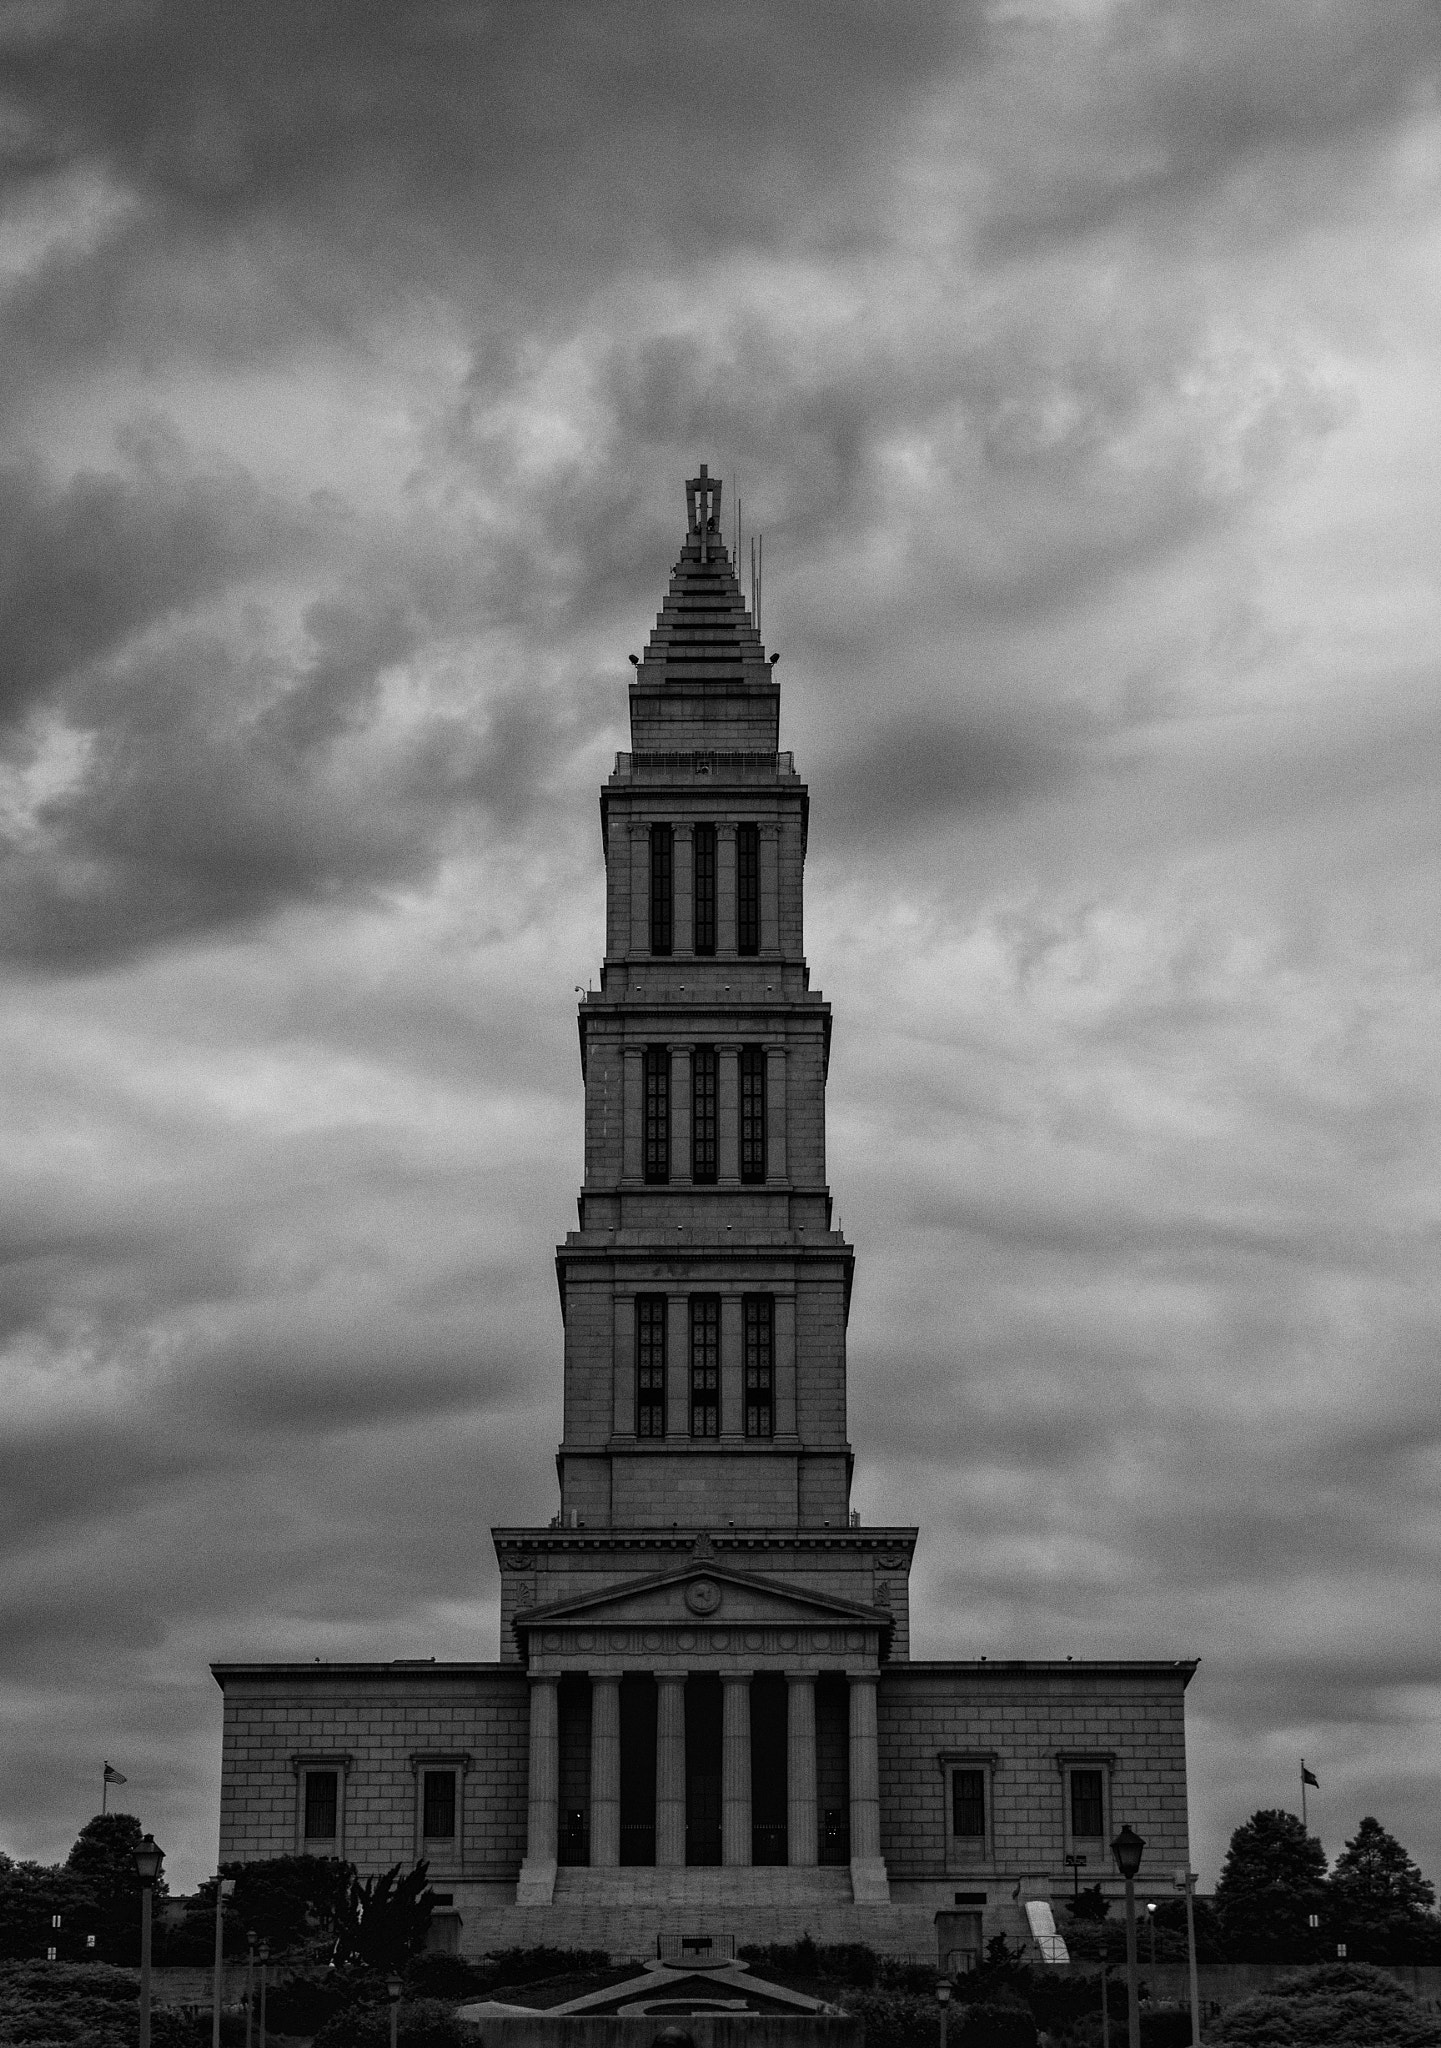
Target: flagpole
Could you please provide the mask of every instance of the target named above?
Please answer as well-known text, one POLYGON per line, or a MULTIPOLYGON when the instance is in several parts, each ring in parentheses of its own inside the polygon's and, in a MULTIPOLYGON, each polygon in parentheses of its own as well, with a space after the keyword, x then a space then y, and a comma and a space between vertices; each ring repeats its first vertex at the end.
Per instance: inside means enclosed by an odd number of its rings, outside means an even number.
POLYGON ((104 1765, 102 1771, 102 1817, 108 1812, 108 1765, 104 1765))
POLYGON ((1306 1769, 1304 1756, 1301 1760, 1301 1791, 1303 1811, 1303 1832, 1308 1832, 1307 1802, 1306 1791, 1306 1769))

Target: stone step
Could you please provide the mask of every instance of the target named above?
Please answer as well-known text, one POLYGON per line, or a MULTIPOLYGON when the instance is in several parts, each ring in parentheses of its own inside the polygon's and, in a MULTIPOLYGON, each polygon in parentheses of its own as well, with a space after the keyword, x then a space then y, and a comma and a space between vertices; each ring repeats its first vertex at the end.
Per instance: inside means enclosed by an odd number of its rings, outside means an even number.
POLYGON ((699 1935, 732 1940, 737 1948, 795 1942, 808 1935, 818 1944, 861 1943, 881 1954, 932 1963, 937 1958, 934 1909, 920 1906, 866 1906, 816 1899, 801 1903, 702 1906, 674 1900, 645 1906, 560 1895, 550 1907, 492 1908, 465 1912, 461 1942, 463 1953, 476 1956, 512 1947, 544 1946, 603 1950, 612 1956, 644 1958, 658 1954, 661 1944, 699 1935))

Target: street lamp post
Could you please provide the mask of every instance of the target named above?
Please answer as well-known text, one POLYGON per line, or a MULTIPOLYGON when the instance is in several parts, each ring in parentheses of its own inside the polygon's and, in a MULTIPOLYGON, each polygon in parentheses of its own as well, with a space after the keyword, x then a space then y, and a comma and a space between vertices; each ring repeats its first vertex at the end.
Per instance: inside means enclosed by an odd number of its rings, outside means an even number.
POLYGON ((1156 1960, 1156 1917, 1157 1908, 1156 1901, 1148 1901, 1146 1909, 1148 1915, 1150 1962, 1151 1966, 1154 1971, 1156 1960))
POLYGON ((150 2048, 151 2026, 151 1987, 152 1893, 163 1859, 163 1852, 148 1832, 134 1851, 135 1868, 141 1887, 141 1930, 139 2048, 150 2048))
POLYGON ((390 2048, 397 2048, 398 2020, 398 2006, 404 1988, 402 1979, 398 1976, 392 1975, 387 1979, 387 1990, 390 2002, 390 2048))
POLYGON ((1140 1866, 1145 1845, 1144 1840, 1126 1823, 1111 1844, 1113 1856, 1125 1883, 1125 1923, 1128 1984, 1128 2048, 1140 2048, 1138 1974, 1134 1882, 1140 1866))
POLYGON ((217 1875, 212 2024, 212 2048, 220 2048, 220 2025, 223 1983, 223 1901, 234 1893, 235 1885, 234 1878, 222 1878, 217 1875))
POLYGON ((254 1969, 256 1955, 257 1935, 254 1930, 247 1930, 246 1938, 247 1943, 246 1990, 245 1997, 246 2025, 245 2048, 252 2048, 254 1969))
POLYGON ((1188 1967, 1191 2013, 1192 2048, 1201 2048, 1198 1981, 1193 1896, 1198 1875, 1187 1866, 1176 1867, 1174 1878, 1176 1888, 1185 1892, 1188 1957, 1188 1967))
POLYGON ((948 2011, 951 1994, 951 1985, 947 1978, 943 1977, 938 1980, 935 1990, 939 2011, 939 2048, 947 2048, 948 2018, 948 2011))
POLYGON ((260 1989, 259 2048, 266 2048, 267 2016, 267 1967, 269 1955, 268 1941, 262 1940, 259 1945, 260 1989))

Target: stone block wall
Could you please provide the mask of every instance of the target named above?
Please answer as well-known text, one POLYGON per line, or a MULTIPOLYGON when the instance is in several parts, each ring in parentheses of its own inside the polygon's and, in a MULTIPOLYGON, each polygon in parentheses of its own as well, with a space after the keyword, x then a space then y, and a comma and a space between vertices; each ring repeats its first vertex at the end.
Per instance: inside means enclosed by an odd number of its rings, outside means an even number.
MULTIPOLYGON (((1013 1663, 914 1663, 883 1670, 878 1694, 882 1847, 893 1883, 984 1887, 987 1877, 1046 1879, 1053 1890, 1070 1889, 1074 1880, 1067 1866, 1066 1758, 1100 1764, 1108 1779, 1108 1827, 1113 1832, 1128 1820, 1146 1840, 1145 1868, 1169 1874, 1188 1857, 1183 1698, 1190 1664, 1018 1664, 1013 1663), (987 1760, 991 1833, 984 1851, 960 1850, 951 1834, 946 1780, 940 1760, 946 1754, 987 1760)), ((1120 1889, 1109 1856, 1080 1879, 1120 1889)))
POLYGON ((300 1792, 294 1762, 310 1759, 343 1772, 341 1836, 335 1851, 368 1873, 417 1856, 415 1756, 470 1756, 460 1793, 460 1827, 452 1868, 433 1863, 432 1875, 485 1880, 513 1879, 525 1847, 528 1764, 528 1695, 524 1676, 513 1666, 471 1664, 457 1666, 320 1665, 214 1668, 224 1696, 220 1858, 248 1861, 304 1852, 300 1792))

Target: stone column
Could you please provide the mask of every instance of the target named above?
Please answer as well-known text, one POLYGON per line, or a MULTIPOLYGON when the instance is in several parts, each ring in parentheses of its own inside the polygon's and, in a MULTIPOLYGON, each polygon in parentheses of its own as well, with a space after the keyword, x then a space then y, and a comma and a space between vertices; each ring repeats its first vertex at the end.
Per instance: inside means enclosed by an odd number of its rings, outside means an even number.
POLYGON ((817 1837, 815 1679, 812 1673, 788 1673, 787 1756, 788 1792, 788 1863, 793 1866, 815 1866, 818 1860, 817 1837))
POLYGON ((723 1674, 722 1819, 722 1863, 727 1866, 748 1866, 752 1861, 749 1674, 723 1674))
POLYGON ((737 874, 736 865, 736 839, 735 824, 721 821, 717 826, 717 956, 734 960, 736 949, 737 874))
POLYGON ((649 827, 633 823, 630 828, 631 838, 630 939, 629 952, 632 957, 645 957, 649 955, 650 931, 650 914, 649 827))
POLYGON ((779 826, 762 825, 759 833, 760 889, 760 949, 763 957, 772 957, 779 949, 779 826))
POLYGON ((591 1674, 591 1710, 590 1865, 611 1868, 619 1865, 620 1764, 619 1675, 591 1674))
POLYGON ((692 1154, 691 1146, 692 1104, 692 1046, 672 1045, 670 1052, 670 1181, 672 1185, 689 1185, 691 1180, 692 1154))
POLYGON ((623 1055, 623 1087, 622 1174, 623 1182, 633 1184, 642 1182, 644 1151, 644 1048, 640 1046, 626 1046, 623 1055))
POLYGON ((787 1161, 786 1050, 784 1046, 772 1044, 766 1047, 766 1153, 767 1183, 771 1185, 782 1184, 787 1180, 787 1161))
POLYGON ((674 828, 673 889, 673 932, 674 954, 678 956, 692 956, 693 950, 694 871, 692 827, 688 824, 677 824, 674 828))
POLYGON ((733 1044, 720 1044, 718 1049, 717 1096, 718 1180, 720 1186, 739 1187, 739 1048, 733 1044))
POLYGON ((516 1905, 548 1905, 552 1902, 557 1866, 558 1836, 558 1676, 538 1676, 530 1680, 529 1779, 527 1849, 516 1891, 516 1905))
POLYGON ((656 1862, 659 1867, 684 1867, 686 1859, 685 1674, 657 1673, 656 1836, 656 1862))
POLYGON ((849 1674, 850 1865, 854 1900, 858 1903, 889 1903, 888 1877, 880 1846, 879 1775, 877 1708, 878 1674, 874 1671, 849 1674))

